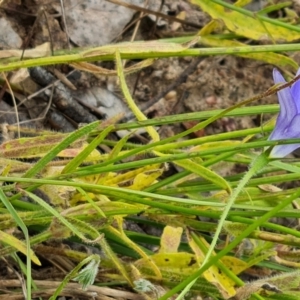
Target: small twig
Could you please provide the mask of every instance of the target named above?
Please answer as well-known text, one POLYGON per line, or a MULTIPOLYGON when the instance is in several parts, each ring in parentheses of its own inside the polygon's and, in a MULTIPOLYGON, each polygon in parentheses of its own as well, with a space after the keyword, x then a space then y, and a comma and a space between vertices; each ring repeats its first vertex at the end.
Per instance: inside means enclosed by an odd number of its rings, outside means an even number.
POLYGON ((7 77, 5 73, 3 73, 4 78, 7 86, 11 94, 12 100, 14 105, 15 113, 18 129, 18 138, 20 138, 20 131, 19 120, 19 116, 17 106, 16 100, 14 96, 14 94, 9 83, 9 79, 8 81, 7 77))
POLYGON ((48 18, 47 13, 43 8, 42 12, 45 18, 46 22, 45 21, 46 25, 49 35, 50 43, 52 57, 54 54, 54 45, 51 32, 48 18))
POLYGON ((41 112, 38 118, 40 119, 40 118, 44 119, 46 116, 51 106, 53 98, 55 86, 53 84, 51 91, 51 95, 46 107, 45 108, 43 111, 44 112, 41 112))
MULTIPOLYGON (((156 31, 157 25, 158 19, 159 21, 159 17, 156 13, 156 17, 155 22, 152 29, 152 34, 153 36, 156 31)), ((157 12, 161 13, 162 10, 165 3, 165 0, 161 0, 161 5, 160 3, 159 11, 157 12)))
POLYGON ((64 4, 62 0, 60 0, 62 15, 65 28, 65 33, 66 31, 68 45, 70 50, 71 50, 70 39, 70 37, 67 25, 65 14, 64 4))
POLYGON ((155 15, 164 19, 166 19, 170 21, 175 22, 192 27, 199 29, 201 26, 198 24, 191 22, 186 21, 175 17, 169 16, 165 14, 160 12, 154 11, 150 9, 145 8, 131 4, 118 0, 106 0, 109 2, 116 4, 121 5, 128 8, 133 9, 131 10, 141 11, 147 14, 150 14, 155 15))
POLYGON ((30 30, 29 34, 26 37, 23 43, 22 44, 22 50, 23 50, 22 54, 20 58, 20 60, 23 60, 25 51, 28 46, 31 39, 38 24, 39 19, 40 19, 44 9, 43 7, 41 8, 39 8, 37 15, 36 13, 36 18, 32 27, 30 30))

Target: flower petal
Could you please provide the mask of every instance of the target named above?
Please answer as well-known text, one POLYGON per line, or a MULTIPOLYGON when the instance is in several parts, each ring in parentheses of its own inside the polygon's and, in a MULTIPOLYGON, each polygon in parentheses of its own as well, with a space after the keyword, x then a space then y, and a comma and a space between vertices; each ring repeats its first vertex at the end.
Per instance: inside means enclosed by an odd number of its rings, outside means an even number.
MULTIPOLYGON (((275 129, 275 131, 278 123, 287 125, 290 121, 293 116, 297 113, 297 107, 292 96, 291 90, 290 88, 286 88, 277 92, 278 98, 280 105, 280 112, 277 121, 275 129)), ((276 69, 274 69, 273 72, 273 76, 275 84, 282 83, 286 83, 285 79, 283 77, 280 72, 276 69)))
POLYGON ((292 118, 289 125, 286 129, 284 133, 285 134, 285 138, 300 138, 300 114, 297 114, 296 116, 292 118))
MULTIPOLYGON (((294 100, 294 102, 297 108, 297 113, 300 113, 300 80, 297 80, 291 87, 291 93, 294 100)), ((296 76, 300 75, 300 67, 297 72, 296 76)))
POLYGON ((282 158, 293 152, 295 150, 300 147, 300 144, 291 144, 289 145, 279 145, 274 147, 271 152, 270 155, 271 158, 282 158))
MULTIPOLYGON (((298 114, 291 120, 289 125, 288 126, 284 128, 279 126, 279 131, 276 123, 276 126, 269 138, 269 140, 276 140, 285 139, 300 138, 300 114, 298 114), (277 127, 277 132, 276 130, 277 127)), ((300 147, 300 144, 292 144, 288 145, 281 145, 275 146, 272 150, 270 154, 270 157, 277 158, 283 157, 289 154, 295 150, 300 147)))

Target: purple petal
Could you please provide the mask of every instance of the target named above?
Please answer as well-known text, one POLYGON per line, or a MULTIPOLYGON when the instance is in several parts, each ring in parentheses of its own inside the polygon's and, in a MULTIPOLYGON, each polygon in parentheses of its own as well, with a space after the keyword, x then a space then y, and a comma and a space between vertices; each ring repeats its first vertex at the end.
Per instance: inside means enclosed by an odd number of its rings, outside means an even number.
MULTIPOLYGON (((298 81, 293 84, 291 88, 287 87, 277 92, 280 106, 280 111, 276 123, 275 127, 273 131, 269 137, 269 140, 276 140, 287 139, 300 138, 300 81, 298 81)), ((271 151, 270 156, 276 158, 284 157, 300 147, 300 144, 292 144, 290 145, 278 145, 274 147, 271 151)), ((286 82, 280 72, 275 68, 273 71, 273 76, 275 84, 282 83, 286 82)), ((298 69, 296 76, 300 75, 300 69, 298 69)))
POLYGON ((286 156, 295 150, 300 147, 300 144, 292 144, 288 145, 281 145, 275 146, 272 150, 270 154, 270 157, 275 158, 281 158, 286 156))
MULTIPOLYGON (((297 109, 297 113, 300 113, 300 80, 297 80, 291 87, 291 93, 294 100, 294 104, 296 105, 297 109)), ((297 72, 296 76, 300 75, 300 67, 297 72)))
MULTIPOLYGON (((275 128, 269 138, 269 140, 276 140, 285 139, 300 138, 300 114, 298 114, 291 120, 289 125, 287 127, 283 127, 277 122, 275 128)), ((275 146, 272 150, 270 154, 270 156, 274 158, 278 158, 283 157, 289 154, 295 150, 300 147, 300 144, 291 144, 289 145, 281 145, 275 146)))
POLYGON ((300 114, 299 114, 287 120, 289 121, 288 125, 280 123, 277 118, 277 120, 276 125, 268 140, 276 140, 292 138, 300 138, 300 114))
MULTIPOLYGON (((278 123, 279 123, 286 126, 288 125, 291 119, 297 112, 297 107, 295 103, 294 102, 290 88, 286 88, 277 92, 279 102, 280 106, 280 111, 278 116, 276 125, 275 129, 275 131, 278 123)), ((286 83, 285 79, 282 76, 280 72, 276 69, 274 69, 273 72, 273 76, 275 84, 282 83, 286 83)))
POLYGON ((286 129, 284 133, 285 134, 285 138, 300 138, 300 114, 298 114, 290 120, 290 124, 289 125, 286 129))

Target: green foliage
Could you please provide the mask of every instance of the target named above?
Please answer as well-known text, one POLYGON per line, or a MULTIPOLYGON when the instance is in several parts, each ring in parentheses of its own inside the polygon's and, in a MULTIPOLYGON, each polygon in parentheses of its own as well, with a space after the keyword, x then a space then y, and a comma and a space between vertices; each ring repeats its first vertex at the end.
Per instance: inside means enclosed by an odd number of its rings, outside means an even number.
POLYGON ((27 298, 31 299, 31 263, 40 264, 39 255, 50 253, 69 259, 77 264, 61 283, 51 299, 55 299, 70 280, 76 280, 86 289, 95 282, 107 284, 112 281, 126 285, 148 299, 169 299, 177 293, 177 299, 182 299, 186 293, 209 296, 215 299, 299 299, 293 294, 299 287, 299 272, 293 272, 291 268, 299 268, 299 261, 292 255, 300 245, 300 234, 298 230, 269 222, 272 217, 299 218, 298 208, 300 191, 296 188, 277 189, 274 184, 298 181, 300 170, 298 162, 265 161, 265 155, 258 156, 257 150, 280 144, 300 143, 300 139, 280 141, 268 141, 260 134, 272 131, 272 124, 264 124, 259 127, 194 138, 188 135, 206 127, 223 116, 245 116, 278 112, 278 105, 261 105, 246 107, 292 84, 274 86, 262 94, 246 99, 227 109, 171 116, 148 120, 134 102, 127 87, 125 74, 130 70, 123 69, 121 59, 133 59, 174 56, 237 55, 278 65, 290 76, 298 67, 293 58, 280 52, 300 50, 299 44, 283 44, 281 42, 299 40, 299 27, 284 20, 272 19, 266 16, 266 12, 288 7, 286 3, 279 5, 271 5, 260 12, 254 13, 240 7, 252 1, 237 1, 236 6, 217 0, 205 1, 191 0, 214 19, 201 30, 196 38, 180 38, 152 42, 126 43, 119 46, 112 45, 56 56, 0 63, 0 71, 32 66, 72 62, 75 67, 81 62, 116 59, 118 75, 124 96, 137 121, 118 125, 121 115, 109 120, 88 124, 69 134, 43 132, 42 136, 7 141, 0 146, 1 176, 0 238, 2 245, 0 256, 10 255, 15 258, 15 251, 27 255, 27 269, 22 268, 27 280, 27 298), (101 249, 101 256, 95 255, 90 256, 81 251, 53 247, 42 242, 65 239, 101 249), (258 268, 267 264, 269 269, 285 271, 280 274, 249 283, 243 282, 238 276, 254 266, 258 268), (157 128, 162 125, 196 120, 200 122, 192 128, 166 139, 160 137, 157 128), (224 166, 240 164, 248 167, 255 156, 262 160, 261 165, 255 164, 246 176, 243 172, 222 177, 217 171, 224 166), (159 237, 122 229, 128 221, 152 225, 162 231, 159 237), (145 145, 136 145, 128 142, 132 130, 144 128, 152 141, 145 145), (169 162, 181 167, 178 173, 167 178, 160 177, 168 167, 169 162), (108 140, 108 133, 127 130, 129 134, 117 142, 108 140), (100 154, 96 148, 101 142, 110 148, 110 154, 100 154), (270 45, 248 46, 248 40, 269 41, 270 45), (12 233, 19 225, 26 241, 17 239, 12 233), (157 251, 145 249, 150 243, 160 247, 157 251), (23 158, 36 158, 37 163, 23 162, 23 158), (35 230, 36 236, 29 236, 28 227, 35 230), (207 47, 188 49, 196 43, 207 47), (24 197, 33 201, 24 203, 24 197))

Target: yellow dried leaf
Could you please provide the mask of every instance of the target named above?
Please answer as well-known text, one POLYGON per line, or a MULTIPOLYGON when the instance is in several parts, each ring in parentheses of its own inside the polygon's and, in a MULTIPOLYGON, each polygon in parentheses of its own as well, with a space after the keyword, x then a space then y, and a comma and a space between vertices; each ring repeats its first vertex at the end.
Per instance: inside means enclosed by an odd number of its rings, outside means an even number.
MULTIPOLYGON (((236 294, 236 292, 234 288, 235 282, 224 273, 218 267, 214 265, 204 272, 203 275, 207 281, 208 281, 217 287, 219 291, 225 299, 228 299, 232 297, 236 294)), ((189 245, 195 253, 197 260, 200 266, 204 259, 206 254, 200 249, 194 240, 190 238, 189 241, 189 245)), ((209 249, 209 245, 204 238, 200 237, 198 237, 201 242, 209 249)))
MULTIPOLYGON (((49 199, 48 199, 51 204, 56 207, 67 207, 70 199, 75 192, 76 191, 75 187, 67 186, 46 185, 42 185, 39 189, 40 190, 46 195, 49 199)), ((43 176, 46 177, 51 177, 58 176, 62 173, 61 172, 64 167, 62 166, 46 166, 42 172, 43 176)))
MULTIPOLYGON (((85 149, 88 145, 89 144, 85 142, 81 145, 77 145, 79 146, 75 148, 69 148, 65 149, 62 151, 57 155, 58 157, 71 158, 75 157, 85 149)), ((100 153, 98 150, 94 149, 86 158, 84 161, 86 162, 91 161, 98 161, 102 158, 100 153)))
POLYGON ((228 256, 224 256, 221 260, 224 265, 236 275, 240 274, 240 273, 249 268, 249 267, 248 263, 236 257, 228 256))
POLYGON ((180 227, 178 227, 166 226, 161 237, 160 245, 160 249, 159 252, 162 253, 176 253, 180 244, 183 229, 180 227))
POLYGON ((283 190, 271 184, 261 184, 263 185, 258 185, 258 188, 262 190, 267 192, 274 193, 281 191, 283 190))
POLYGON ((35 58, 39 57, 50 56, 51 54, 50 44, 51 43, 47 42, 41 45, 40 45, 33 49, 26 49, 23 54, 23 51, 23 50, 14 49, 6 50, 1 50, 0 53, 0 58, 20 57, 23 55, 23 58, 35 58))
MULTIPOLYGON (((263 61, 267 63, 272 64, 279 66, 283 68, 289 67, 293 68, 294 72, 298 70, 298 65, 296 61, 289 57, 278 53, 267 52, 261 53, 255 53, 239 54, 238 51, 235 55, 242 57, 258 60, 263 61)), ((230 40, 218 39, 211 36, 202 36, 201 38, 201 42, 205 45, 215 47, 238 47, 247 46, 246 44, 236 41, 230 40)))
POLYGON ((154 165, 150 165, 140 168, 130 171, 129 171, 125 173, 112 176, 106 179, 105 184, 110 185, 115 185, 127 182, 133 180, 138 174, 147 173, 152 171, 156 171, 159 169, 160 165, 161 164, 152 164, 154 165))
POLYGON ((228 29, 238 35, 249 38, 255 40, 266 40, 285 41, 289 42, 297 40, 300 38, 300 32, 287 28, 267 22, 260 20, 258 16, 253 13, 253 17, 240 12, 230 9, 219 4, 213 2, 209 0, 191 0, 192 3, 198 5, 201 9, 207 13, 214 19, 219 19, 223 21, 228 29))
POLYGON ((133 184, 128 188, 135 190, 142 190, 147 187, 154 183, 157 178, 162 175, 162 170, 153 170, 155 171, 144 173, 138 174, 134 179, 133 184))
MULTIPOLYGON (((190 275, 193 271, 197 270, 199 267, 196 260, 195 255, 189 253, 183 252, 177 253, 158 253, 151 256, 151 260, 161 269, 159 270, 173 271, 177 273, 179 272, 186 276, 190 275)), ((148 263, 145 259, 140 259, 134 264, 139 268, 147 267, 148 263)))
MULTIPOLYGON (((0 242, 1 240, 3 244, 4 243, 14 248, 22 253, 26 255, 27 253, 27 248, 25 244, 24 243, 13 236, 6 233, 7 232, 0 231, 0 242)), ((29 254, 32 261, 36 264, 40 266, 41 264, 38 258, 30 248, 30 254, 29 254)))

